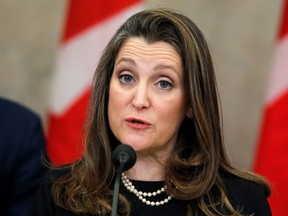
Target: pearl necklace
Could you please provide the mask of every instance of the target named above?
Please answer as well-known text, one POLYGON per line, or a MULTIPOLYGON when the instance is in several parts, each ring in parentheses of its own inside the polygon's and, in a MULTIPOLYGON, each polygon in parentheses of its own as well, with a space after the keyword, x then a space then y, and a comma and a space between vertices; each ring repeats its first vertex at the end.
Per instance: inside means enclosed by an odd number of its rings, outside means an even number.
POLYGON ((121 177, 123 185, 127 188, 126 189, 137 196, 139 200, 148 205, 155 206, 159 206, 169 202, 172 198, 172 195, 167 195, 169 196, 165 199, 160 201, 155 201, 157 202, 147 200, 146 198, 149 197, 155 196, 160 194, 166 190, 166 186, 165 186, 158 190, 154 192, 146 192, 138 191, 132 183, 128 178, 128 177, 123 174, 125 173, 122 173, 122 177, 121 177))

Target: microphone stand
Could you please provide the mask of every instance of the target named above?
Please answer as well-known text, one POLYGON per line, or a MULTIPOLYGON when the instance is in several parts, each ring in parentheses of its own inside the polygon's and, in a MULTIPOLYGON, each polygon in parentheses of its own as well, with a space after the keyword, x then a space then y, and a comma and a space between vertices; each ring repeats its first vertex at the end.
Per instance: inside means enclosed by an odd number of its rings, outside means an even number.
POLYGON ((133 148, 130 146, 126 144, 121 144, 116 147, 113 152, 112 157, 112 161, 116 168, 116 173, 115 178, 114 189, 112 207, 111 216, 116 216, 118 204, 119 189, 120 185, 120 181, 121 173, 131 168, 135 164, 136 160, 136 154, 133 148))
POLYGON ((114 187, 114 192, 113 196, 112 209, 111 216, 116 216, 118 204, 119 189, 120 183, 120 177, 122 172, 124 168, 125 159, 122 157, 120 161, 120 163, 116 173, 114 187))

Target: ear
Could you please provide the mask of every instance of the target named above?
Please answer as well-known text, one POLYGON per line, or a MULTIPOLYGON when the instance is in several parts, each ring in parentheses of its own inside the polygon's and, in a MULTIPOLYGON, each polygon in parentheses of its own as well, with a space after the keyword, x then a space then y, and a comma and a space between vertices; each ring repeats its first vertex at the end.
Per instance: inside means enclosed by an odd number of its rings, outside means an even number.
POLYGON ((186 115, 188 118, 192 118, 193 116, 192 108, 190 107, 188 107, 186 111, 186 115))

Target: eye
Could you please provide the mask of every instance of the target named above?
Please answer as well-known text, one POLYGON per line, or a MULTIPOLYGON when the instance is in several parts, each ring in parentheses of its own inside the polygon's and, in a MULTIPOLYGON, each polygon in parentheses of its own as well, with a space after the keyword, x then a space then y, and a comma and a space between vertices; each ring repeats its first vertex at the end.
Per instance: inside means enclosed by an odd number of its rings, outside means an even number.
POLYGON ((165 80, 162 80, 158 82, 157 85, 162 89, 171 89, 173 85, 169 82, 165 80))
POLYGON ((119 76, 120 81, 123 83, 131 83, 133 81, 133 77, 131 75, 127 74, 123 74, 119 76))

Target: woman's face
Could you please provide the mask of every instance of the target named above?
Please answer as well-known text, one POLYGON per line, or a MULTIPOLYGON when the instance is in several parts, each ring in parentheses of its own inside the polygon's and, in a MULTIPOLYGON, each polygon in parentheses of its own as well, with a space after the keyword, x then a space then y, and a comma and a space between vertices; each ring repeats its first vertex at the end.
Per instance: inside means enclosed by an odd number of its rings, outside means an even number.
POLYGON ((186 102, 183 84, 183 67, 181 59, 174 47, 165 42, 157 42, 149 44, 140 38, 130 38, 123 46, 120 50, 115 62, 114 69, 110 83, 108 106, 108 112, 109 124, 114 135, 120 142, 132 146, 138 154, 144 154, 169 155, 172 149, 175 144, 179 128, 187 112, 186 102))

